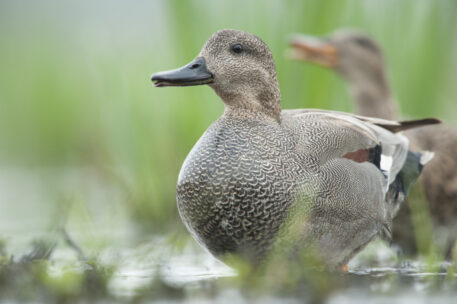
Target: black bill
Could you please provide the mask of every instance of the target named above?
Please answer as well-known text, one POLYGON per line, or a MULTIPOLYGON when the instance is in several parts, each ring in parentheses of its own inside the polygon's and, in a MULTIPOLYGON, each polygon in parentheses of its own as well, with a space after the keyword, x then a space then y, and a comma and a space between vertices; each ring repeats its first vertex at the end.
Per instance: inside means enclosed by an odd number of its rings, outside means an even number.
POLYGON ((207 84, 213 82, 214 76, 207 70, 205 58, 199 57, 183 67, 173 70, 160 72, 152 75, 151 79, 156 87, 173 86, 191 86, 207 84))

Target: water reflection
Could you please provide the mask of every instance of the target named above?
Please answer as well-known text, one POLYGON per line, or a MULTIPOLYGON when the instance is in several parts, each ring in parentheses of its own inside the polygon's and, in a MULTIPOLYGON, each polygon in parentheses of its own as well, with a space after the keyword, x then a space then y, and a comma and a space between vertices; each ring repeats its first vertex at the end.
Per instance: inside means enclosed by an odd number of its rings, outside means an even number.
MULTIPOLYGON (((119 202, 123 196, 109 183, 105 183, 91 170, 74 168, 62 170, 49 169, 32 171, 16 169, 3 170, 0 176, 0 188, 3 200, 15 198, 16 205, 10 204, 0 212, 0 222, 2 226, 2 238, 5 242, 1 256, 0 278, 10 278, 6 286, 13 290, 32 280, 50 298, 49 289, 56 298, 65 296, 73 300, 84 295, 90 299, 122 301, 183 300, 190 302, 203 301, 225 303, 234 299, 240 302, 261 298, 262 302, 281 303, 300 303, 306 300, 313 301, 310 277, 297 281, 287 294, 277 292, 282 288, 270 288, 271 279, 257 282, 268 282, 265 286, 250 286, 249 280, 214 258, 197 245, 187 234, 179 241, 172 235, 139 232, 129 221, 125 205, 119 202), (55 205, 52 200, 60 197, 46 190, 50 182, 53 188, 69 192, 68 187, 77 185, 79 200, 90 204, 90 209, 70 204, 66 210, 65 221, 55 221, 55 205), (47 239, 54 249, 51 253, 28 264, 26 257, 32 252, 47 252, 30 246, 31 241, 36 238, 47 239), (68 245, 57 225, 64 225, 69 235, 85 254, 80 254, 68 245), (76 295, 67 291, 66 283, 79 288, 95 285, 103 293, 92 291, 80 292, 76 295), (34 233, 22 228, 30 224, 35 226, 34 233), (35 214, 40 211, 40 218, 35 214)), ((438 260, 423 259, 407 260, 400 258, 397 251, 380 241, 371 244, 349 264, 349 272, 345 274, 331 274, 313 273, 311 279, 321 280, 333 286, 324 289, 325 294, 316 299, 332 303, 356 303, 373 299, 403 303, 429 300, 445 302, 457 296, 457 273, 455 264, 438 260)), ((280 286, 282 282, 275 282, 273 277, 273 284, 280 286)))

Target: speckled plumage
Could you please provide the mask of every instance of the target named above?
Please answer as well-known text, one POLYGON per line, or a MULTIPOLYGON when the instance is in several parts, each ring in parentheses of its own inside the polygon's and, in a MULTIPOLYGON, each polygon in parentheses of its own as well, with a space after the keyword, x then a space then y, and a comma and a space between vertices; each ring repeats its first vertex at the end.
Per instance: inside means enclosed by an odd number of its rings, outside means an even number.
MULTIPOLYGON (((396 207, 391 199, 386 199, 387 188, 402 168, 407 154, 407 141, 403 136, 388 132, 389 127, 402 127, 399 123, 354 116, 349 114, 318 110, 281 110, 279 90, 274 63, 269 49, 260 38, 241 31, 224 30, 214 34, 205 45, 199 56, 205 59, 205 63, 214 80, 209 84, 225 103, 225 112, 200 138, 187 157, 179 175, 177 187, 177 200, 179 212, 186 226, 199 243, 217 257, 222 257, 229 253, 240 253, 255 264, 263 260, 273 245, 279 247, 286 244, 303 251, 312 243, 317 244, 324 262, 332 268, 342 265, 377 235, 389 230, 390 222, 396 207), (392 165, 385 174, 371 161, 358 162, 344 157, 349 152, 369 150, 380 146, 376 150, 392 157, 392 165), (234 44, 242 44, 244 52, 237 55, 230 50, 234 44)), ((152 76, 153 80, 165 82, 167 71, 152 76)))
MULTIPOLYGON (((383 190, 384 177, 379 169, 369 163, 357 164, 350 160, 338 157, 349 151, 349 147, 328 151, 327 146, 336 147, 345 145, 345 135, 357 137, 350 128, 332 133, 331 126, 325 131, 327 121, 318 115, 304 113, 294 120, 286 110, 283 114, 284 126, 272 122, 223 116, 208 129, 189 154, 183 166, 178 180, 177 195, 179 211, 186 225, 199 242, 216 256, 240 250, 254 260, 260 260, 272 243, 293 203, 306 214, 311 211, 310 221, 306 224, 315 226, 309 229, 319 238, 327 235, 333 241, 325 242, 325 246, 335 246, 338 251, 360 247, 376 235, 389 220, 387 215, 388 205, 383 206, 383 190), (327 152, 330 160, 321 166, 321 155, 327 152), (338 237, 332 234, 339 230, 345 233, 338 237), (360 241, 357 236, 358 232, 366 235, 360 241), (338 200, 334 204, 327 204, 336 196, 338 200)), ((349 256, 332 257, 336 264, 346 263, 349 256)), ((301 218, 305 232, 305 220, 301 218)))

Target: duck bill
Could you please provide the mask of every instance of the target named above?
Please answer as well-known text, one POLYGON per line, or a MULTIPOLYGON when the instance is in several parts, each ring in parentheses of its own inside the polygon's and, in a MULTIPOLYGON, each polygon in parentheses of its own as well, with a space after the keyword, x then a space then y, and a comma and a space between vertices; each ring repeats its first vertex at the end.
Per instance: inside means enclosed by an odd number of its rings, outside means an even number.
POLYGON ((175 86, 193 86, 207 84, 212 83, 214 78, 211 72, 209 72, 207 68, 205 59, 202 57, 198 57, 188 64, 180 68, 173 70, 165 71, 156 73, 151 76, 151 81, 153 81, 156 87, 175 86))
POLYGON ((312 36, 304 35, 294 35, 289 41, 291 49, 290 55, 292 59, 300 61, 312 62, 326 67, 334 68, 338 66, 338 51, 334 45, 327 41, 312 36))

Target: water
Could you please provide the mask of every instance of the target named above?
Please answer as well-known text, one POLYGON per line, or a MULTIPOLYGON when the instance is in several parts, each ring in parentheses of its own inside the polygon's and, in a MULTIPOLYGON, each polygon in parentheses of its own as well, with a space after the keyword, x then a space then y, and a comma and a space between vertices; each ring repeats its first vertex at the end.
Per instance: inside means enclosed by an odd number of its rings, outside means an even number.
MULTIPOLYGON (((36 168, 32 171, 21 168, 11 168, 0 171, 0 223, 1 239, 6 240, 8 252, 18 258, 29 250, 31 241, 38 238, 56 241, 56 246, 46 270, 47 276, 58 281, 72 273, 84 273, 88 266, 68 244, 63 241, 62 233, 55 227, 56 223, 63 226, 88 257, 93 257, 98 265, 113 270, 106 283, 107 295, 111 301, 131 301, 141 296, 141 301, 198 303, 203 302, 213 303, 244 302, 255 300, 264 303, 301 303, 308 296, 299 291, 286 294, 261 288, 253 291, 238 282, 237 272, 215 259, 201 248, 186 234, 183 241, 174 241, 173 232, 158 234, 141 234, 132 224, 120 193, 109 183, 104 183, 94 171, 86 168, 36 168), (58 193, 72 193, 72 189, 78 189, 77 196, 68 207, 62 208, 65 201, 58 193)), ((454 264, 428 259, 400 260, 396 251, 379 240, 371 244, 349 264, 348 274, 333 274, 339 281, 338 286, 329 290, 322 299, 330 303, 364 303, 368 300, 378 303, 388 301, 394 303, 424 303, 432 300, 437 303, 447 303, 457 296, 457 277, 454 264)))

